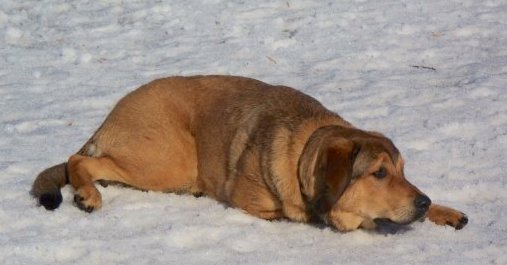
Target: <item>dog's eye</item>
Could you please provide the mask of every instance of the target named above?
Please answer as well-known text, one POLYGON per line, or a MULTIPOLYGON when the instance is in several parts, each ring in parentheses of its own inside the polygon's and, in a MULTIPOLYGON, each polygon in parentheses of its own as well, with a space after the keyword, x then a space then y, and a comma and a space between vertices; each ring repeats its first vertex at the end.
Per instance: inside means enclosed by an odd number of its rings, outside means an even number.
POLYGON ((376 178, 381 179, 387 176, 387 172, 385 168, 383 167, 380 168, 380 169, 373 173, 373 174, 376 178))

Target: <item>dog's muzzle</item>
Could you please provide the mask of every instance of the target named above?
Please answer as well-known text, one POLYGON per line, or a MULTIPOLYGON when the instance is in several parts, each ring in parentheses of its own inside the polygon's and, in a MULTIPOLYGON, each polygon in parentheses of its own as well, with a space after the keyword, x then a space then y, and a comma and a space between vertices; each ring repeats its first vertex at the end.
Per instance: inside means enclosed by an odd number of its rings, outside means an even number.
POLYGON ((404 226, 409 224, 424 217, 429 208, 431 201, 428 196, 424 195, 418 195, 414 200, 414 206, 415 210, 414 214, 412 218, 406 222, 396 222, 388 218, 376 218, 372 221, 377 225, 378 229, 382 231, 386 231, 389 233, 400 230, 404 226))

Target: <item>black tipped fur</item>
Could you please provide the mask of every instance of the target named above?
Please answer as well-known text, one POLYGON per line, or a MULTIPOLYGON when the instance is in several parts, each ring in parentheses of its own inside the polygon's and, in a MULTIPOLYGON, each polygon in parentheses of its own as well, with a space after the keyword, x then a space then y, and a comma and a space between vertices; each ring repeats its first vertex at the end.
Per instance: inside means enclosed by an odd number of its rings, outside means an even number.
POLYGON ((56 193, 45 193, 43 194, 39 197, 39 201, 40 205, 44 206, 46 210, 53 210, 59 207, 63 199, 61 194, 59 191, 56 193))
POLYGON ((62 163, 51 167, 44 170, 38 175, 33 184, 30 193, 33 196, 38 199, 40 205, 44 206, 48 210, 53 210, 59 207, 62 201, 62 195, 59 189, 68 183, 67 163, 62 163))
POLYGON ((462 229, 468 222, 468 217, 466 215, 462 215, 464 216, 460 219, 458 224, 456 225, 455 229, 458 230, 462 229))

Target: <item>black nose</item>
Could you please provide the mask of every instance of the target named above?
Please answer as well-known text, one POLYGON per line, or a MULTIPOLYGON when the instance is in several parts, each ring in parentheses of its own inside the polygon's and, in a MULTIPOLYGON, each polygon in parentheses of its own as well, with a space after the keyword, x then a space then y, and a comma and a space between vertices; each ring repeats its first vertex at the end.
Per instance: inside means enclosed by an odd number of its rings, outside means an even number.
POLYGON ((419 195, 415 198, 414 203, 414 204, 417 210, 422 211, 427 211, 431 203, 431 201, 429 197, 425 195, 419 195))

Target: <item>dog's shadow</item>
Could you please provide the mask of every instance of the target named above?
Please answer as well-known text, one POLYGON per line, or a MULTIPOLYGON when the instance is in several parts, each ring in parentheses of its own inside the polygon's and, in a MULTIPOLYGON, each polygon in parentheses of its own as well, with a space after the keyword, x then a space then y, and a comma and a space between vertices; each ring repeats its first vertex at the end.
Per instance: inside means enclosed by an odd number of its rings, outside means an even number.
POLYGON ((402 234, 409 231, 410 231, 414 229, 409 225, 402 225, 391 223, 387 224, 378 225, 375 231, 380 234, 387 235, 402 234))

